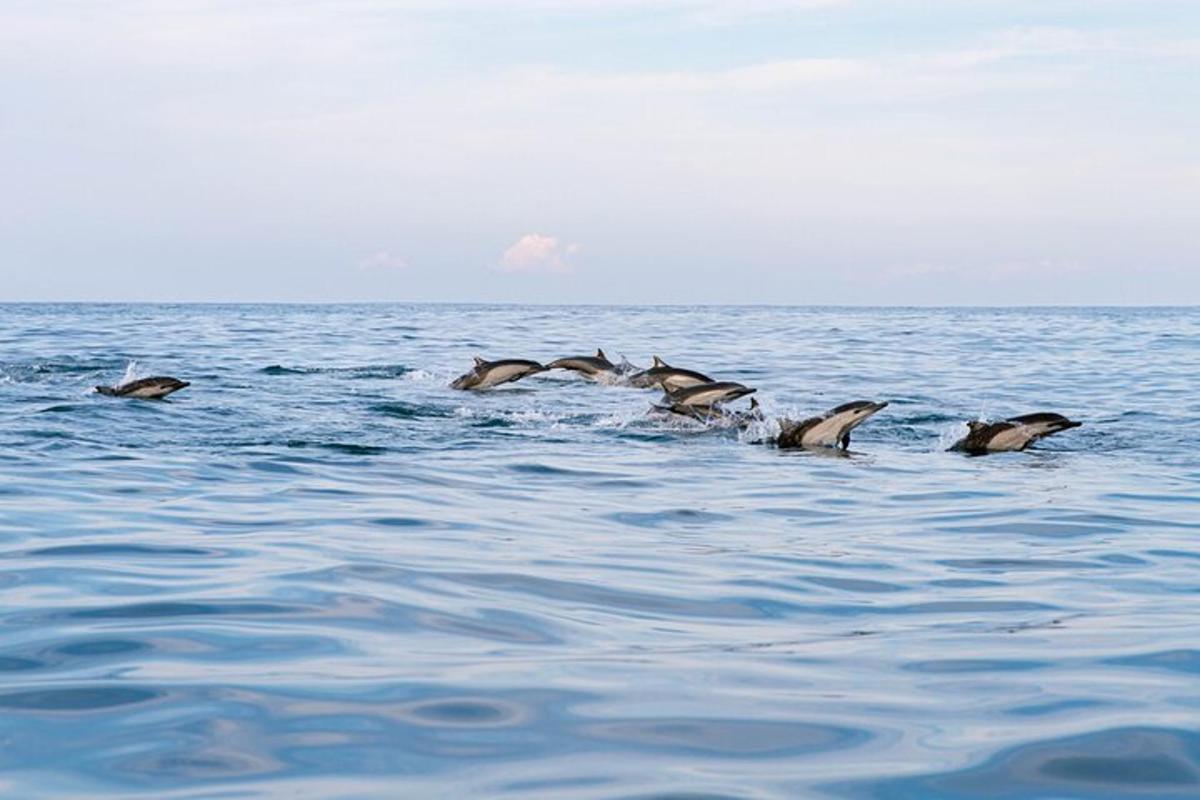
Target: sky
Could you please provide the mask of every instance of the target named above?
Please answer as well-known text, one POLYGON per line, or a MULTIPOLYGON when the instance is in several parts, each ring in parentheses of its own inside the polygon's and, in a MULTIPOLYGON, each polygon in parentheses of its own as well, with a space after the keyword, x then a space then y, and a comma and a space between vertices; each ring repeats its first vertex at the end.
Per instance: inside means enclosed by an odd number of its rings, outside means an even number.
POLYGON ((1194 304, 1200 302, 1200 2, 1193 0, 210 0, 2 0, 0 24, 0 300, 886 304, 1194 304))

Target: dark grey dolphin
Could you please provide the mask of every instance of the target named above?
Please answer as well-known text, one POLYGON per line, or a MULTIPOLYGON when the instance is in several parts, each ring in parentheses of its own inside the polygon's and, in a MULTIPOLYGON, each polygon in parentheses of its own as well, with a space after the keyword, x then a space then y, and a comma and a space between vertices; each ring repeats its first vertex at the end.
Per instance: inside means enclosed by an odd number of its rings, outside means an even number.
POLYGON ((777 446, 781 448, 822 447, 840 447, 844 450, 848 448, 850 441, 850 431, 879 411, 888 406, 888 402, 853 401, 836 407, 822 415, 799 421, 780 419, 781 431, 776 441, 777 446))
POLYGON ((1012 451, 1022 451, 1037 440, 1058 432, 1081 426, 1081 422, 1072 421, 1057 413, 1041 412, 1018 416, 995 422, 971 421, 967 423, 969 430, 967 434, 948 449, 977 455, 991 452, 1012 451))
POLYGON ((142 399, 161 399, 190 385, 190 382, 184 381, 172 377, 156 376, 132 381, 114 386, 96 386, 94 391, 107 396, 113 396, 132 397, 142 399))
POLYGON ((667 392, 666 398, 671 406, 711 407, 754 393, 756 389, 734 382, 723 381, 703 383, 667 392))
POLYGON ((518 380, 531 374, 546 371, 547 367, 535 361, 519 359, 506 359, 489 362, 476 355, 474 368, 452 382, 451 388, 462 390, 483 390, 505 383, 518 380))
POLYGON ((617 374, 617 366, 608 360, 602 349, 598 349, 595 356, 581 356, 558 359, 547 364, 547 369, 564 369, 580 373, 586 377, 593 378, 603 374, 613 375, 617 374))
POLYGON ((652 388, 660 385, 664 391, 669 392, 701 384, 712 383, 712 379, 701 373, 690 370, 672 367, 655 355, 653 359, 653 365, 649 368, 629 376, 625 381, 629 385, 638 388, 652 388))

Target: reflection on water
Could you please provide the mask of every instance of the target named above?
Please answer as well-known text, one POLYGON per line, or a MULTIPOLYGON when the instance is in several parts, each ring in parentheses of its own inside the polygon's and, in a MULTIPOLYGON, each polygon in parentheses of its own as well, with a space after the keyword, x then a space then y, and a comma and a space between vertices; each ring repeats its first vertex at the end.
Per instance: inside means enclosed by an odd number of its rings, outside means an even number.
POLYGON ((940 310, 379 306, 50 306, 0 306, 0 608, 0 795, 18 797, 303 797, 790 798, 1124 798, 1200 796, 1197 625, 1200 609, 1200 466, 1193 427, 1200 410, 1200 313, 1193 310, 940 310), (550 359, 599 347, 646 364, 650 355, 756 386, 767 415, 800 418, 855 398, 890 400, 889 408, 856 431, 852 457, 783 452, 756 443, 763 431, 707 430, 690 420, 647 417, 657 393, 585 382, 555 371, 482 396, 447 389, 475 354, 550 359), (969 459, 943 450, 981 408, 995 416, 1054 409, 1086 423, 1030 452, 969 459), (130 365, 194 382, 165 403, 94 396, 89 387, 118 380, 130 365))

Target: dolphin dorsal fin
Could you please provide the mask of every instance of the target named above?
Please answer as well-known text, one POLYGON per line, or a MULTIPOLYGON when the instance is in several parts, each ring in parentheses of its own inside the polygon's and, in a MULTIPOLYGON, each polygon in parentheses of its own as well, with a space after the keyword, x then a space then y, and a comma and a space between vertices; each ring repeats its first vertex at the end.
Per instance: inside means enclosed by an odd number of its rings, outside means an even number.
POLYGON ((607 361, 608 360, 602 349, 598 348, 596 353, 596 357, 603 360, 607 361))
POLYGON ((752 398, 750 404, 750 409, 753 410, 758 408, 759 404, 756 398, 752 398))
POLYGON ((488 363, 485 359, 477 355, 474 358, 474 362, 476 367, 482 366, 488 363))
POLYGON ((657 368, 665 367, 669 366, 663 360, 656 355, 651 358, 653 358, 653 366, 657 368))

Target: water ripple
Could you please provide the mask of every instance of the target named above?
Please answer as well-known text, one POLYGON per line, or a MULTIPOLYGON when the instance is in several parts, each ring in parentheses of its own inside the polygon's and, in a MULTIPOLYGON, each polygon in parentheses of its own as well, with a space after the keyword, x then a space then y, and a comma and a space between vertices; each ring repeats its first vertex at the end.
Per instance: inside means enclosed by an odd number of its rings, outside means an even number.
POLYGON ((1193 309, 886 309, 378 305, 354 306, 0 305, 0 743, 0 795, 16 797, 309 797, 770 798, 1160 798, 1200 796, 1196 621, 1200 613, 1200 463, 1193 432, 1200 409, 1200 313, 1193 309), (891 406, 857 430, 850 455, 788 452, 760 444, 772 421, 744 433, 646 414, 659 394, 555 372, 482 394, 448 389, 476 353, 547 360, 600 347, 645 366, 651 355, 756 386, 766 417, 804 418, 854 398, 889 399, 891 406), (945 451, 970 420, 1046 409, 1081 419, 1085 425, 1021 453, 970 459, 945 451), (165 403, 101 397, 92 390, 129 372, 179 375, 193 384, 165 403))

